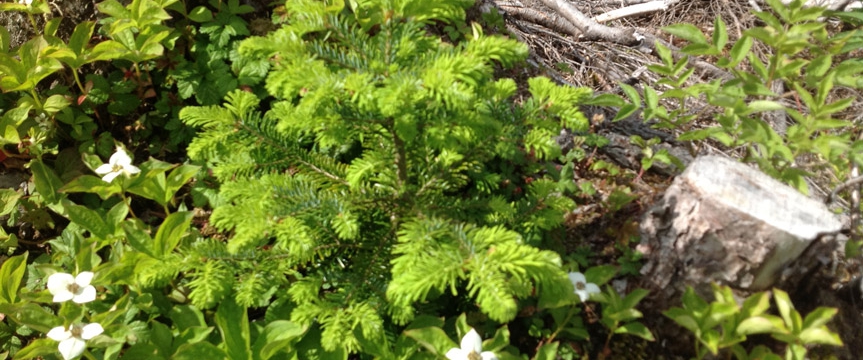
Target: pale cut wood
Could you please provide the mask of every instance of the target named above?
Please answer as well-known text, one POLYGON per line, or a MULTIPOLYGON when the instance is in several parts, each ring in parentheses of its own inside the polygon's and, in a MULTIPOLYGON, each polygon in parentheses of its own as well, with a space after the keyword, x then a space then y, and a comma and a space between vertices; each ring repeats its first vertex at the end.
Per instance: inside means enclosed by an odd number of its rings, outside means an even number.
POLYGON ((693 286, 701 296, 710 295, 710 282, 730 286, 745 293, 767 289, 776 284, 782 272, 823 235, 834 234, 841 230, 843 223, 822 204, 807 197, 755 169, 734 160, 713 156, 697 158, 669 187, 663 197, 645 216, 641 224, 642 241, 638 248, 645 256, 646 262, 641 271, 650 288, 663 293, 661 297, 672 302, 679 297, 686 285, 693 286))
POLYGON ((643 15, 659 11, 665 11, 672 5, 680 1, 678 0, 665 0, 661 1, 653 1, 632 5, 622 8, 613 10, 594 17, 593 20, 598 23, 604 23, 619 19, 643 15))

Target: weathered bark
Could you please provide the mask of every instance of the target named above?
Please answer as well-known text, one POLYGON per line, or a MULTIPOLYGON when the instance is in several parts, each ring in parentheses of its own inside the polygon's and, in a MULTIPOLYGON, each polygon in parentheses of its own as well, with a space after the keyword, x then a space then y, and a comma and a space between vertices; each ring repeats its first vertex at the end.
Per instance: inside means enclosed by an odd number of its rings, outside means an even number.
POLYGON ((570 3, 562 0, 541 0, 545 5, 554 10, 570 22, 582 32, 582 40, 591 41, 603 40, 623 45, 632 46, 638 46, 644 38, 631 29, 614 28, 603 25, 596 22, 582 13, 570 3))
MULTIPOLYGON (((646 256, 639 285, 651 291, 643 306, 645 317, 651 319, 651 328, 665 351, 676 356, 691 354, 693 335, 660 314, 674 306, 680 306, 682 292, 691 285, 702 298, 713 301, 711 283, 729 286, 741 299, 755 292, 776 287, 788 291, 796 305, 814 296, 811 286, 812 276, 829 263, 839 247, 835 238, 843 226, 842 222, 821 203, 805 196, 751 167, 730 159, 708 156, 694 160, 666 191, 663 197, 645 216, 641 224, 642 241, 638 248, 646 256)), ((832 294, 828 281, 820 281, 828 286, 817 291, 832 294)))
POLYGON ((784 270, 786 276, 803 271, 789 267, 807 248, 821 241, 822 236, 837 234, 843 223, 822 204, 752 168, 733 160, 711 156, 696 159, 666 191, 662 200, 646 214, 641 226, 642 238, 639 250, 645 254, 646 262, 641 272, 654 289, 660 289, 666 298, 678 298, 687 285, 692 286, 702 295, 711 294, 710 283, 713 282, 746 292, 760 291, 779 285, 784 270))

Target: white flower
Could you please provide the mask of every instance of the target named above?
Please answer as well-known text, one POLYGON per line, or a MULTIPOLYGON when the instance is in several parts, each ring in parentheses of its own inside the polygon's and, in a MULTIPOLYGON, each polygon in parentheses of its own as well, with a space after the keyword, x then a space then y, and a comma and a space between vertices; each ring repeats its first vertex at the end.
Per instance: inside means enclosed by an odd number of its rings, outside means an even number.
POLYGON ((110 158, 108 164, 104 164, 95 169, 95 172, 100 175, 104 175, 102 178, 103 181, 110 183, 113 179, 122 174, 131 175, 139 173, 140 169, 131 164, 131 159, 124 149, 117 147, 115 153, 110 158))
POLYGON ((65 360, 73 359, 81 355, 84 351, 86 347, 86 341, 100 335, 104 330, 100 324, 96 323, 91 323, 86 325, 74 324, 67 330, 62 326, 53 328, 45 335, 49 338, 59 342, 58 349, 65 360))
POLYGON ((85 271, 80 273, 74 278, 71 274, 61 273, 55 273, 48 278, 47 289, 54 295, 53 302, 64 302, 70 300, 76 303, 85 303, 95 300, 96 296, 96 290, 90 283, 94 275, 92 272, 85 271))
POLYGON ((494 353, 488 351, 484 352, 482 350, 482 340, 478 333, 472 328, 461 340, 460 348, 451 348, 446 354, 447 359, 452 360, 498 360, 494 353))
POLYGON ((583 302, 589 299, 591 294, 600 292, 600 288, 595 284, 591 283, 587 283, 585 277, 582 273, 578 272, 573 272, 568 274, 570 280, 575 288, 575 292, 583 302))
POLYGON ((22 4, 27 5, 27 6, 31 5, 33 0, 20 0, 19 3, 22 4))

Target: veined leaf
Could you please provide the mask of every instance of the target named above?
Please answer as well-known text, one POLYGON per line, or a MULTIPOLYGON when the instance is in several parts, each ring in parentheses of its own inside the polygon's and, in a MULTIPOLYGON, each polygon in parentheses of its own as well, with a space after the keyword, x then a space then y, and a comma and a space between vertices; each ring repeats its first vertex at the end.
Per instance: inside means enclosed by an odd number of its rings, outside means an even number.
POLYGON ((26 270, 28 254, 25 252, 24 254, 11 257, 4 261, 0 269, 0 279, 3 279, 0 283, 0 303, 13 303, 17 302, 17 293, 26 270))
POLYGON ((194 213, 188 211, 174 213, 168 216, 160 226, 154 239, 154 249, 158 255, 164 257, 172 252, 188 229, 194 213))
POLYGON ((36 159, 30 162, 30 167, 34 177, 34 181, 36 189, 49 205, 56 203, 65 197, 59 191, 62 185, 62 181, 60 179, 51 168, 44 164, 41 160, 36 159))
POLYGON ((250 334, 248 314, 245 308, 237 305, 232 296, 227 296, 220 304, 215 317, 216 324, 220 331, 228 354, 228 358, 232 360, 252 360, 252 356, 250 344, 250 334))
POLYGON ((669 26, 663 27, 662 30, 672 35, 679 37, 688 41, 692 43, 699 44, 708 44, 708 42, 702 31, 695 26, 691 24, 675 24, 669 26))

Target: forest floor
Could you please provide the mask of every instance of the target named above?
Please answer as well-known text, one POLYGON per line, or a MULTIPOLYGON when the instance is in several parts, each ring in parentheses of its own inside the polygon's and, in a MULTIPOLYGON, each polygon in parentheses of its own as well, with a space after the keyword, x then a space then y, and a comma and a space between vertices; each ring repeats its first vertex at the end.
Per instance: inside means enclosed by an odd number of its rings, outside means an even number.
MULTIPOLYGON (((621 292, 639 286, 639 254, 634 250, 640 239, 639 222, 643 215, 674 180, 675 171, 664 168, 642 172, 640 168, 640 149, 626 141, 632 131, 616 132, 614 126, 607 126, 613 113, 603 112, 604 117, 591 124, 591 130, 599 129, 612 140, 612 151, 604 150, 595 151, 576 168, 576 179, 597 185, 598 194, 592 198, 577 199, 579 207, 568 217, 565 242, 572 257, 578 259, 589 256, 592 265, 616 264, 621 267, 621 276, 611 284, 621 292), (619 208, 610 198, 615 190, 629 189, 632 200, 619 208), (606 172, 586 171, 596 161, 605 161, 619 166, 622 171, 606 172)), ((532 21, 521 14, 522 9, 539 12, 543 16, 553 19, 560 16, 537 0, 521 0, 521 6, 504 7, 507 30, 531 48, 530 65, 522 69, 532 75, 547 75, 560 83, 592 88, 596 93, 623 93, 617 84, 624 83, 635 86, 656 84, 657 75, 647 70, 647 65, 659 63, 659 59, 648 50, 602 42, 584 42, 558 29, 551 29, 532 21)), ((832 328, 843 335, 844 349, 823 347, 810 351, 811 358, 854 358, 863 348, 863 316, 860 305, 847 289, 861 269, 859 261, 840 258, 835 259, 831 269, 817 272, 797 292, 795 303, 803 314, 819 306, 832 306, 840 309, 832 328)), ((709 36, 713 29, 715 17, 720 17, 728 26, 729 44, 739 39, 745 30, 760 25, 748 0, 689 0, 676 3, 665 11, 617 20, 605 25, 637 29, 640 33, 648 33, 675 46, 684 46, 682 40, 663 33, 661 27, 681 23, 693 24, 709 36)), ((692 349, 692 343, 674 344, 684 339, 664 339, 651 343, 632 337, 613 340, 608 353, 594 355, 600 358, 625 359, 665 359, 688 358, 680 349, 692 349)), ((677 134, 669 131, 659 135, 667 148, 674 148, 693 156, 716 154, 740 158, 740 154, 715 143, 706 143, 695 149, 672 141, 677 134)), ((622 6, 606 0, 596 2, 577 0, 571 2, 589 18, 622 6)), ((645 322, 650 329, 677 325, 664 319, 657 309, 642 309, 646 314, 645 322)), ((849 94, 856 98, 846 115, 857 122, 863 111, 863 92, 849 94)), ((780 355, 785 349, 769 337, 755 337, 748 343, 767 345, 780 355)), ((824 199, 829 192, 818 178, 810 183, 815 198, 824 199)), ((708 110, 695 120, 696 126, 707 127, 716 124, 708 110)), ((708 82, 715 79, 707 72, 697 70, 689 83, 708 82)), ((835 32, 842 24, 828 19, 828 28, 835 32)), ((756 46, 753 51, 764 57, 770 49, 756 46)), ((596 109, 586 109, 588 119, 597 120, 596 109)), ((585 323, 597 322, 589 311, 585 315, 585 323)), ((594 349, 602 349, 602 339, 596 339, 594 349)), ((594 324, 594 330, 602 331, 602 325, 594 324)), ((640 123, 640 117, 630 121, 640 123)), ((717 59, 705 58, 708 63, 717 59)), ((677 331, 659 331, 671 334, 677 331)))

